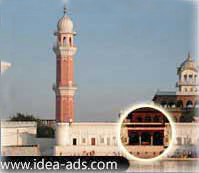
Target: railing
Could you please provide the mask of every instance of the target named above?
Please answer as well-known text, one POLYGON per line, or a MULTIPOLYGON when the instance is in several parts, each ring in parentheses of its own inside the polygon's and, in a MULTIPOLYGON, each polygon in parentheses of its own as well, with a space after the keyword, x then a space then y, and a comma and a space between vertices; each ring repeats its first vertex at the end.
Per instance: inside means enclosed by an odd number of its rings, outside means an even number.
POLYGON ((70 45, 70 46, 66 43, 62 44, 61 42, 57 42, 53 44, 53 49, 56 49, 58 47, 73 48, 77 48, 76 47, 75 45, 70 45))
POLYGON ((59 89, 63 88, 70 89, 72 86, 72 88, 76 88, 78 86, 75 84, 69 84, 65 86, 58 86, 58 85, 54 83, 52 86, 52 88, 54 91, 58 88, 61 88, 59 89))
POLYGON ((179 80, 176 84, 176 86, 183 85, 198 85, 199 83, 199 81, 197 80, 186 80, 188 81, 179 80))

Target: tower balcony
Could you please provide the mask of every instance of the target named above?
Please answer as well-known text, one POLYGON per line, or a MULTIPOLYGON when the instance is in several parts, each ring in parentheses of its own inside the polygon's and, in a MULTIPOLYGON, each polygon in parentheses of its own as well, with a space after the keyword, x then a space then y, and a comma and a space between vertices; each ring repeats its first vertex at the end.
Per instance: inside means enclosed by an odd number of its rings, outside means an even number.
POLYGON ((199 81, 198 80, 194 81, 195 80, 187 81, 180 80, 176 83, 176 87, 183 86, 191 86, 189 85, 194 86, 198 86, 199 85, 199 81))
POLYGON ((54 50, 55 54, 59 55, 60 54, 74 56, 76 54, 77 48, 75 45, 69 45, 65 43, 66 44, 61 44, 60 42, 56 42, 53 46, 53 52, 54 50))
POLYGON ((75 92, 77 89, 77 85, 73 84, 65 86, 58 86, 57 84, 53 84, 52 88, 54 92, 55 90, 56 95, 69 95, 74 96, 75 92))

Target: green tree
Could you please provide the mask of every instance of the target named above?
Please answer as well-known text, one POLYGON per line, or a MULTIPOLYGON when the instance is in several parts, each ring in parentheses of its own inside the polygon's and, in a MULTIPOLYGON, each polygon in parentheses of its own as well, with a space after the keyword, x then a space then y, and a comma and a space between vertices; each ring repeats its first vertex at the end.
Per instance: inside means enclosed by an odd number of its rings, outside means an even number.
POLYGON ((54 138, 54 133, 55 135, 54 129, 45 125, 43 125, 41 120, 37 118, 36 118, 32 115, 20 113, 16 113, 16 115, 10 117, 10 121, 33 121, 37 122, 37 137, 40 138, 54 138))

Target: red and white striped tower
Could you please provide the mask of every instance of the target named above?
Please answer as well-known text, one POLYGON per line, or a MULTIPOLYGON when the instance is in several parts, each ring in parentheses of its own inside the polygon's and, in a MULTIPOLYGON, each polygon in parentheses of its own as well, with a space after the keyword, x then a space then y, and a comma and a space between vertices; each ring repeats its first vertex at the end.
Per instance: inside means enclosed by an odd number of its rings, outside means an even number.
POLYGON ((74 77, 73 66, 74 56, 76 53, 77 49, 75 45, 74 44, 74 37, 76 34, 73 30, 73 23, 69 16, 67 16, 66 11, 66 7, 64 7, 64 15, 58 22, 57 26, 57 30, 55 34, 57 38, 57 42, 53 49, 56 55, 56 83, 53 87, 54 90, 56 95, 56 121, 59 123, 65 123, 74 121, 74 97, 76 89, 77 89, 74 83, 74 77))

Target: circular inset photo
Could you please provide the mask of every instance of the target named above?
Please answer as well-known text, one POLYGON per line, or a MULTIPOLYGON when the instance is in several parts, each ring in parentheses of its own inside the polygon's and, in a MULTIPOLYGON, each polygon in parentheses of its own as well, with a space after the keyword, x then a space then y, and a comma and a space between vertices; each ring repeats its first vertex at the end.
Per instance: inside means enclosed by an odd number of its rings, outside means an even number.
POLYGON ((173 142, 174 132, 174 128, 172 120, 168 114, 159 108, 155 106, 147 105, 140 105, 126 112, 121 118, 119 130, 119 142, 122 146, 126 153, 134 159, 143 160, 157 159, 162 157, 171 146, 173 142))

